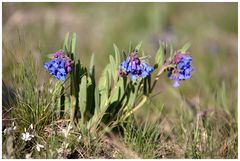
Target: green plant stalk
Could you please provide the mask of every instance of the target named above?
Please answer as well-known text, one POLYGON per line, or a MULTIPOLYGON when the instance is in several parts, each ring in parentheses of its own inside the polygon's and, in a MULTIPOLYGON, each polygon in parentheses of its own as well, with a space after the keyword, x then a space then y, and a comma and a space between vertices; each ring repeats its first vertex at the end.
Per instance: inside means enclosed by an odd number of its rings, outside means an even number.
POLYGON ((144 105, 147 100, 147 96, 144 95, 142 99, 142 101, 140 101, 138 105, 134 107, 131 111, 126 114, 124 118, 123 116, 123 120, 124 120, 128 117, 139 109, 144 105))
POLYGON ((150 94, 153 90, 160 76, 164 71, 166 69, 170 67, 174 67, 175 66, 171 64, 169 65, 164 65, 160 68, 159 72, 158 72, 153 84, 151 89, 150 92, 150 94))

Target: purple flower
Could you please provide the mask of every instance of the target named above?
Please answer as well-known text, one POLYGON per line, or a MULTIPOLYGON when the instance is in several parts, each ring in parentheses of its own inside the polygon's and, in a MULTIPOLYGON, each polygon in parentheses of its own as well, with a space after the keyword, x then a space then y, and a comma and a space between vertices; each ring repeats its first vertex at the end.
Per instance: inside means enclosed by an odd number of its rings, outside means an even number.
POLYGON ((144 78, 151 74, 154 70, 154 68, 145 63, 142 63, 139 58, 136 51, 133 51, 130 56, 120 64, 119 74, 121 77, 126 76, 129 74, 130 74, 131 79, 134 81, 138 79, 140 77, 144 78))
POLYGON ((66 80, 66 75, 71 72, 72 68, 71 66, 72 62, 70 58, 65 55, 63 50, 61 50, 54 53, 53 56, 52 60, 49 61, 44 64, 44 68, 52 75, 59 80, 62 81, 66 80))
POLYGON ((176 87, 180 86, 180 81, 189 79, 190 77, 191 79, 191 72, 193 71, 192 64, 192 57, 190 55, 184 54, 179 52, 179 53, 176 54, 173 61, 173 64, 175 64, 175 68, 171 69, 168 74, 168 77, 172 80, 174 81, 173 86, 176 87))

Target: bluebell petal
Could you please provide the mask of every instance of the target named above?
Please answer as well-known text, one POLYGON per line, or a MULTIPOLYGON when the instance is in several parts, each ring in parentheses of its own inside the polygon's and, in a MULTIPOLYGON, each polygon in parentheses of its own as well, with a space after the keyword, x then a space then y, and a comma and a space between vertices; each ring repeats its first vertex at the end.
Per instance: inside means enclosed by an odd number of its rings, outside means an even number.
POLYGON ((143 78, 147 77, 149 75, 148 72, 144 71, 143 71, 141 75, 143 78))
POLYGON ((185 65, 183 62, 181 62, 178 64, 178 68, 182 69, 185 65))
POLYGON ((184 80, 185 78, 186 77, 182 74, 179 74, 179 78, 178 76, 179 80, 184 80))
POLYGON ((185 74, 185 79, 188 79, 192 77, 190 76, 192 75, 188 74, 186 76, 185 74))
POLYGON ((134 82, 137 78, 137 76, 133 74, 131 74, 131 78, 134 82))
POLYGON ((175 86, 175 88, 180 86, 180 85, 179 81, 174 81, 173 86, 174 88, 175 86))

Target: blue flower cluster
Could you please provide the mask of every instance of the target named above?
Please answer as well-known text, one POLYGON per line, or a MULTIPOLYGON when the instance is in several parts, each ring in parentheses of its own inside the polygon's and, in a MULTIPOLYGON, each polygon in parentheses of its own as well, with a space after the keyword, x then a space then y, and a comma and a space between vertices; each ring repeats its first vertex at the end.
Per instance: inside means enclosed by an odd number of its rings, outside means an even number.
POLYGON ((64 55, 64 51, 61 50, 55 53, 54 53, 53 57, 51 61, 47 62, 44 64, 44 68, 52 75, 59 80, 62 81, 66 80, 66 78, 67 74, 71 72, 72 68, 71 67, 71 59, 64 55))
POLYGON ((179 82, 183 80, 187 80, 187 79, 191 78, 191 72, 193 71, 192 64, 192 57, 190 55, 179 53, 177 53, 174 58, 173 63, 176 65, 175 68, 171 69, 168 74, 168 77, 173 80, 174 80, 174 82, 173 86, 176 87, 180 86, 180 84, 179 82))
POLYGON ((120 64, 120 67, 119 74, 122 78, 122 76, 128 76, 126 75, 131 74, 131 78, 133 81, 138 80, 136 79, 140 77, 144 78, 151 74, 154 70, 154 68, 145 63, 142 63, 138 57, 136 52, 133 52, 127 59, 120 64))

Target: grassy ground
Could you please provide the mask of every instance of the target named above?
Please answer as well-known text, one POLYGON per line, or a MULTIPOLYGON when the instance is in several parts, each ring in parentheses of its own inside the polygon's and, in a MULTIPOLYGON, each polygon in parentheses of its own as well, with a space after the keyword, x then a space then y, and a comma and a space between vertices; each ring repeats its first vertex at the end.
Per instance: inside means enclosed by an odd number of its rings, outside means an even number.
POLYGON ((237 72, 237 3, 102 3, 14 3, 3 3, 3 98, 3 129, 11 127, 14 121, 17 129, 8 135, 3 134, 3 158, 238 158, 238 149, 237 72), (158 40, 171 42, 177 50, 187 41, 191 41, 192 45, 190 52, 193 58, 194 73, 191 79, 182 83, 179 89, 172 88, 172 83, 166 76, 162 75, 153 93, 155 94, 125 125, 124 133, 112 133, 105 137, 100 134, 92 135, 87 131, 83 131, 79 128, 70 128, 68 114, 61 119, 54 99, 59 90, 54 90, 57 85, 55 80, 50 77, 43 67, 43 63, 47 60, 47 54, 57 51, 62 45, 66 32, 77 32, 77 50, 78 56, 85 65, 89 64, 91 53, 96 53, 96 74, 98 79, 108 59, 108 55, 114 52, 112 44, 116 43, 120 50, 128 51, 128 45, 131 40, 134 45, 143 40, 142 50, 151 57, 149 62, 154 62, 154 55, 158 48, 158 40), (20 139, 25 127, 35 136, 32 142, 26 142, 20 139), (45 145, 40 152, 36 149, 37 144, 45 145), (29 126, 33 123, 33 130, 29 126))

